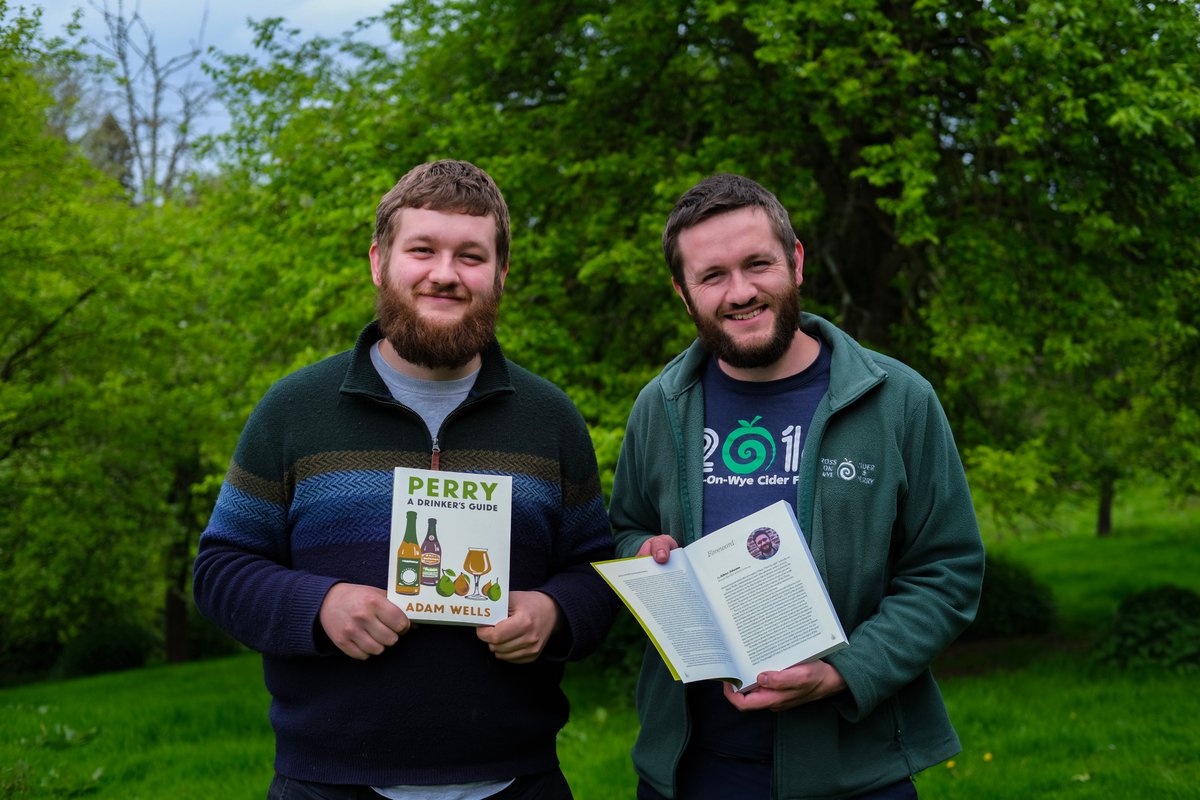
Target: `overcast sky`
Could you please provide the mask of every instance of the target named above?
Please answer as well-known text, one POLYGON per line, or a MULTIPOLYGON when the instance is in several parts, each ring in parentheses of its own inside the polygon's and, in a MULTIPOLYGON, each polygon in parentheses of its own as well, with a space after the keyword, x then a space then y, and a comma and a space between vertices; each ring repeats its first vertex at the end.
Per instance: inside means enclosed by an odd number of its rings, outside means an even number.
MULTIPOLYGON (((318 35, 335 36, 352 28, 357 21, 381 12, 391 4, 384 0, 154 0, 124 0, 126 17, 135 7, 153 31, 161 58, 186 52, 199 38, 207 7, 208 12, 202 44, 233 53, 249 53, 252 49, 252 35, 246 19, 259 20, 270 17, 284 17, 290 27, 301 28, 303 39, 318 35)), ((104 31, 101 15, 87 0, 17 0, 9 6, 43 7, 43 32, 47 34, 61 33, 76 8, 83 8, 84 33, 102 39, 104 31)), ((107 0, 110 10, 116 11, 118 0, 107 0)), ((381 30, 375 40, 385 41, 381 30)), ((103 0, 94 0, 95 4, 103 7, 103 0)))
MULTIPOLYGON (((139 0, 124 0, 124 11, 127 18, 137 9, 155 37, 160 63, 188 52, 198 42, 206 51, 211 45, 226 53, 252 53, 253 35, 247 21, 283 16, 289 28, 299 28, 301 41, 317 35, 335 37, 354 28, 356 22, 384 11, 391 3, 387 0, 139 0)), ((42 35, 62 34, 75 9, 82 9, 83 34, 103 42, 106 32, 102 15, 94 6, 104 7, 104 0, 14 0, 9 6, 42 7, 42 35)), ((196 121, 197 132, 217 132, 229 125, 227 115, 216 103, 210 104, 205 115, 196 121)), ((387 43, 387 34, 380 25, 359 36, 380 44, 387 43)), ((115 14, 118 0, 108 0, 108 8, 115 14)), ((199 63, 192 68, 200 75, 199 63)))

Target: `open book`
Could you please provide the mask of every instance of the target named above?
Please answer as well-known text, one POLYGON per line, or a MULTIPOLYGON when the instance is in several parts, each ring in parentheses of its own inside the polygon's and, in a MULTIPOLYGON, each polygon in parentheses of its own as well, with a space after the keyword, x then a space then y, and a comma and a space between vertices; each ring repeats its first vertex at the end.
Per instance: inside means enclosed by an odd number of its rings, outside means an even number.
POLYGON ((675 678, 686 683, 709 679, 727 680, 741 693, 754 688, 759 673, 818 659, 847 645, 847 639, 789 503, 781 501, 715 531, 684 548, 673 550, 667 563, 659 565, 649 556, 598 562, 592 564, 615 590, 645 630, 675 678))
POLYGON ((395 468, 394 479, 389 565, 388 597, 414 621, 467 625, 493 625, 506 617, 508 608, 511 510, 511 476, 395 468))

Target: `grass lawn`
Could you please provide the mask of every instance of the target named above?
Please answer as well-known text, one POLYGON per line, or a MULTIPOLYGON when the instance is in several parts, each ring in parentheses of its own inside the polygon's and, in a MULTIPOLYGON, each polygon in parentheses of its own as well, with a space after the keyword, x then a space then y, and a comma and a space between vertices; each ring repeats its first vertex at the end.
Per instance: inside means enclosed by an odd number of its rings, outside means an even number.
MULTIPOLYGON (((1039 532, 987 533, 990 548, 1026 562, 1053 590, 1063 621, 1059 631, 1046 638, 956 646, 934 665, 964 747, 961 755, 916 777, 922 799, 1024 798, 1200 798, 1200 676, 1157 671, 1131 672, 1098 669, 1087 660, 1087 645, 1107 623, 1121 596, 1165 582, 1200 590, 1199 506, 1165 507, 1147 493, 1134 499, 1142 511, 1122 509, 1113 537, 1095 539, 1086 518, 1039 532)), ((190 799, 263 797, 270 779, 273 743, 266 715, 268 703, 257 656, 251 654, 218 660, 0 689, 0 798, 190 799)), ((635 781, 628 754, 638 727, 632 704, 633 676, 601 675, 585 663, 569 669, 566 688, 572 702, 572 721, 560 735, 560 757, 578 800, 633 797, 635 781)))
POLYGON ((0 692, 0 798, 92 797, 155 800, 162 798, 263 798, 272 773, 273 739, 267 719, 268 701, 257 655, 249 655, 11 688, 0 692))
POLYGON ((1200 702, 1197 677, 1168 673, 1133 675, 1100 671, 1081 666, 1076 658, 1053 656, 1022 669, 997 671, 985 675, 952 677, 940 682, 963 746, 961 755, 916 777, 921 797, 972 800, 1023 798, 1163 798, 1195 798, 1200 796, 1200 759, 1196 758, 1200 732, 1200 702))

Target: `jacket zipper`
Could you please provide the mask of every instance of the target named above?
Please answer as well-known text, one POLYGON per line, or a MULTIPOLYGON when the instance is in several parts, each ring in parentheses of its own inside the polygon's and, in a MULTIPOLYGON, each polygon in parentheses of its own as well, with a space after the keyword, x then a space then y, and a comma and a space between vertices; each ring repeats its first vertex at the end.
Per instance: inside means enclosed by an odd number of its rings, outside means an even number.
MULTIPOLYGON (((489 392, 486 394, 467 398, 464 402, 451 411, 442 422, 442 428, 463 409, 489 397, 494 392, 489 392)), ((438 434, 431 432, 431 440, 432 438, 430 468, 435 471, 440 471, 440 455, 441 451, 438 434)), ((382 404, 402 409, 408 413, 420 419, 419 415, 409 407, 390 398, 377 397, 367 395, 373 400, 382 404)))
POLYGON ((449 414, 443 419, 441 427, 437 433, 431 432, 432 443, 431 454, 431 469, 435 471, 440 471, 440 455, 441 451, 438 433, 455 417, 464 409, 476 404, 486 399, 493 393, 489 391, 487 394, 476 396, 469 396, 458 406, 451 410, 449 414))

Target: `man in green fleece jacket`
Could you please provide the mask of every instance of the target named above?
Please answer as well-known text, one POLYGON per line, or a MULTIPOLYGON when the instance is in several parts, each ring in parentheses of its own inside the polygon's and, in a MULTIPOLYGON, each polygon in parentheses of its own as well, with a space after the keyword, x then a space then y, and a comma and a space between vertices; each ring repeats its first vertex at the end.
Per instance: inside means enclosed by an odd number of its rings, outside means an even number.
POLYGON ((827 321, 800 311, 803 250, 777 197, 740 175, 716 175, 685 192, 668 219, 662 243, 675 288, 697 328, 699 339, 642 390, 632 411, 616 473, 610 510, 619 556, 649 555, 664 563, 675 549, 781 498, 791 502, 851 644, 825 659, 759 675, 758 687, 742 695, 721 682, 676 683, 653 647, 647 648, 637 692, 641 730, 633 751, 639 798, 916 798, 912 774, 952 756, 961 748, 928 665, 974 618, 982 582, 984 553, 963 469, 947 420, 930 383, 902 363, 864 348, 827 321))

